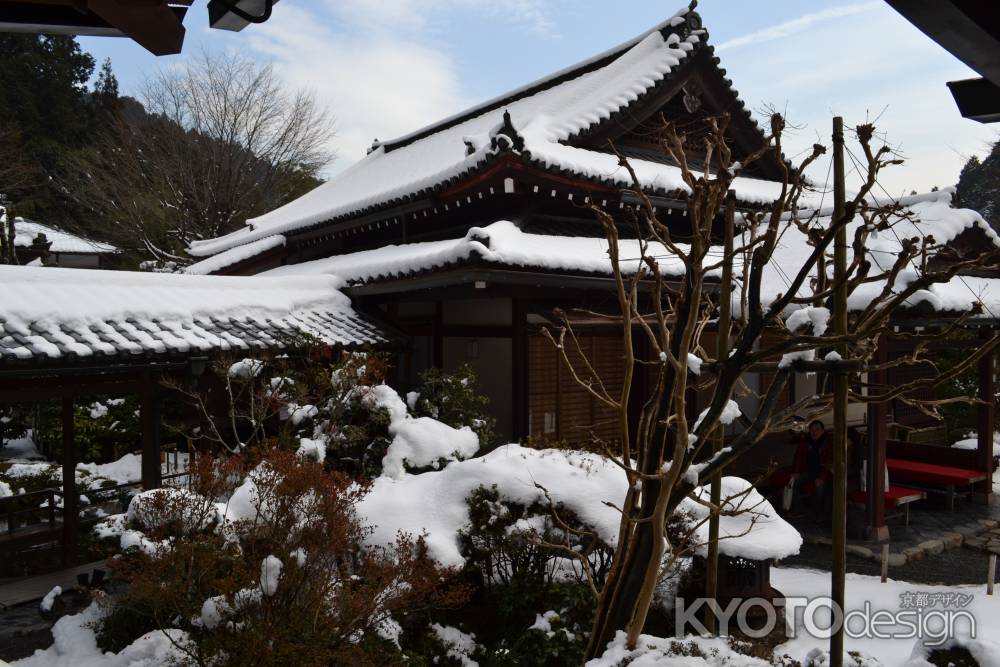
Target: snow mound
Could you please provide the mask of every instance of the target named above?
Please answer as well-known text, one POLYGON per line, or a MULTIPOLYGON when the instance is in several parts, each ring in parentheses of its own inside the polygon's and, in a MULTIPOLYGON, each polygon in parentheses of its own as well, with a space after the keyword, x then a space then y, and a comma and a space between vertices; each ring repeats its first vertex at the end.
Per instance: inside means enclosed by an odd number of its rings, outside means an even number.
MULTIPOLYGON (((724 477, 721 484, 725 510, 740 513, 719 517, 719 552, 726 556, 747 558, 753 560, 781 559, 797 554, 802 546, 802 537, 794 527, 779 516, 772 505, 746 480, 736 477, 724 477)), ((708 507, 686 498, 677 511, 683 512, 698 525, 694 537, 698 555, 707 555, 708 530, 708 507)), ((698 488, 695 493, 704 500, 710 500, 710 490, 707 486, 698 488)))
POLYGON ((625 633, 620 631, 609 644, 603 655, 586 663, 585 667, 615 667, 626 664, 632 667, 771 667, 771 663, 735 652, 729 645, 725 638, 715 638, 689 637, 684 639, 662 638, 645 635, 640 636, 635 650, 629 650, 625 644, 625 633))
MULTIPOLYGON (((548 490, 553 501, 560 503, 573 512, 609 545, 616 544, 620 518, 618 509, 627 491, 627 479, 623 470, 613 462, 597 454, 556 450, 537 450, 510 443, 476 459, 453 462, 442 470, 395 477, 384 476, 376 479, 369 494, 358 504, 358 515, 362 522, 373 526, 371 543, 390 546, 400 531, 415 534, 425 533, 430 555, 444 566, 461 566, 464 562, 459 549, 458 532, 469 524, 469 517, 466 499, 478 487, 496 485, 503 499, 527 505, 547 501, 541 487, 548 490)), ((719 534, 728 537, 720 542, 720 551, 727 555, 757 559, 782 558, 797 552, 802 540, 795 530, 775 513, 773 507, 743 479, 723 478, 724 497, 747 492, 730 503, 736 508, 754 511, 753 515, 722 517, 719 534)), ((696 520, 705 507, 687 500, 680 508, 696 520)), ((707 523, 699 529, 698 540, 707 540, 707 523)))
POLYGON ((54 644, 45 650, 37 650, 32 656, 10 663, 19 667, 157 667, 161 665, 180 663, 186 656, 173 643, 184 645, 187 641, 187 634, 177 629, 148 632, 118 653, 105 653, 98 648, 94 627, 103 615, 97 604, 93 603, 82 612, 59 619, 52 628, 54 644))
POLYGON ((376 385, 366 394, 365 399, 387 410, 390 417, 389 432, 393 439, 382 461, 383 475, 399 479, 405 475, 407 466, 414 468, 437 466, 441 460, 465 459, 474 455, 479 449, 478 435, 467 426, 457 429, 429 417, 415 418, 408 414, 407 405, 389 385, 376 385))
POLYGON ((598 455, 554 450, 534 450, 511 444, 499 448, 482 457, 451 463, 442 470, 397 477, 382 476, 374 481, 371 491, 358 505, 358 514, 362 522, 375 527, 370 539, 377 544, 391 546, 400 530, 416 535, 425 531, 430 555, 445 566, 460 566, 465 562, 459 551, 458 531, 469 524, 466 498, 478 487, 496 484, 501 495, 511 501, 526 504, 545 500, 543 492, 536 487, 536 483, 548 489, 554 501, 563 503, 599 534, 607 543, 615 543, 619 520, 617 511, 604 505, 604 501, 620 505, 627 487, 627 480, 621 468, 598 455))

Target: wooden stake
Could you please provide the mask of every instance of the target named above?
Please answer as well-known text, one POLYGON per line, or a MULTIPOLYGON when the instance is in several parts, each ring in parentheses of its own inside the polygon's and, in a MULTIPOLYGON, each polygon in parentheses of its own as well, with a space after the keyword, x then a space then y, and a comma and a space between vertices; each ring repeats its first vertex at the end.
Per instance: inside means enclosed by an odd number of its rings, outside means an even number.
MULTIPOLYGON (((719 294, 719 318, 717 340, 717 359, 722 360, 728 358, 731 320, 732 266, 733 257, 735 214, 735 192, 731 190, 727 193, 724 221, 724 254, 719 294)), ((710 600, 717 598, 718 584, 719 537, 719 515, 714 513, 710 516, 709 525, 708 552, 706 567, 706 598, 710 600)), ((710 490, 712 506, 718 506, 721 502, 721 472, 712 477, 710 490)), ((705 613, 705 626, 711 634, 717 634, 716 618, 708 606, 705 613)), ((716 432, 713 444, 713 452, 718 453, 724 445, 724 428, 720 425, 716 432)))
POLYGON ((997 554, 990 554, 988 562, 987 585, 987 595, 993 596, 994 592, 995 580, 995 575, 997 558, 997 554))
POLYGON ((882 544, 881 561, 881 583, 887 583, 889 554, 889 544, 882 544))
MULTIPOLYGON (((843 611, 845 606, 846 568, 846 433, 848 386, 848 378, 846 372, 838 371, 833 376, 833 431, 832 536, 833 565, 831 576, 831 587, 833 603, 843 611)), ((834 279, 837 286, 833 299, 833 334, 839 336, 847 336, 847 289, 845 277, 847 264, 847 235, 843 220, 845 213, 846 190, 845 183, 843 118, 836 116, 833 120, 833 148, 834 208, 833 222, 841 225, 835 234, 834 257, 834 279)), ((830 641, 830 667, 843 667, 844 647, 844 629, 842 625, 833 632, 830 641)), ((843 359, 848 357, 847 344, 837 344, 837 351, 843 359)))
MULTIPOLYGON (((63 493, 62 559, 64 567, 70 567, 76 564, 78 552, 79 506, 78 491, 75 479, 76 461, 74 410, 74 400, 70 397, 64 397, 62 401, 62 473, 63 493)), ((50 502, 55 500, 50 495, 50 502)))

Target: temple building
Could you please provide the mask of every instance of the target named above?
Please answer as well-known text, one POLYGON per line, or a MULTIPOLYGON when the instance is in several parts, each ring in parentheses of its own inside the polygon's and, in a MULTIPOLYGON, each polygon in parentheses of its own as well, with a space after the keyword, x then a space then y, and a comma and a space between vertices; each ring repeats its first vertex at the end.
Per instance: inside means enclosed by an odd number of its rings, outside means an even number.
MULTIPOLYGON (((629 171, 619 161, 623 155, 676 240, 688 234, 685 185, 678 166, 656 141, 664 117, 686 132, 691 156, 699 154, 706 118, 728 113, 727 137, 736 163, 765 145, 766 137, 727 77, 697 13, 687 7, 642 35, 582 62, 400 138, 373 143, 366 157, 299 199, 255 219, 228 235, 191 244, 191 273, 281 276, 327 274, 338 277, 355 308, 402 331, 409 343, 399 355, 394 385, 405 393, 426 368, 474 367, 497 420, 497 440, 580 443, 595 437, 613 441, 619 427, 602 406, 572 378, 542 330, 561 321, 556 312, 568 311, 596 373, 611 387, 623 381, 620 322, 587 314, 617 312, 607 239, 592 207, 614 214, 639 203, 629 171)), ((976 212, 953 208, 949 189, 903 199, 909 232, 933 236, 941 248, 932 261, 946 264, 1000 243, 999 238, 976 212)), ((938 285, 900 308, 893 321, 896 327, 926 327, 952 320, 980 302, 988 313, 1000 312, 1000 283, 992 272, 938 285)), ((739 213, 758 211, 779 197, 783 157, 770 155, 743 168, 733 182, 739 213)), ((927 418, 902 400, 872 416, 859 403, 851 413, 852 424, 863 429, 871 419, 919 430, 927 418)), ((788 284, 781 265, 801 266, 805 243, 787 239, 776 253, 783 257, 767 269, 762 289, 775 296, 788 284)), ((885 468, 887 434, 880 425, 870 439, 870 488, 885 490, 884 478, 871 470, 885 468)), ((983 443, 977 451, 943 453, 979 475, 993 465, 983 443)), ((790 384, 784 405, 817 392, 816 378, 803 375, 790 384)), ((766 384, 765 373, 750 373, 745 381, 751 391, 738 400, 745 414, 755 414, 755 391, 766 384)), ((900 240, 883 237, 870 259, 878 266, 899 253, 900 240)), ((624 223, 619 230, 621 258, 638 257, 638 238, 624 223)), ((799 202, 821 218, 832 216, 830 199, 817 189, 815 199, 799 202)), ((750 458, 763 469, 774 458, 791 458, 778 448, 750 458)), ((683 264, 661 259, 664 273, 683 274, 683 264)), ((885 516, 872 502, 870 521, 880 531, 885 516)), ((934 368, 905 367, 909 376, 935 373, 934 368)), ((992 490, 978 477, 971 484, 989 498, 992 490)), ((635 378, 640 396, 644 380, 641 372, 635 378)), ((991 314, 977 321, 992 327, 991 314)))

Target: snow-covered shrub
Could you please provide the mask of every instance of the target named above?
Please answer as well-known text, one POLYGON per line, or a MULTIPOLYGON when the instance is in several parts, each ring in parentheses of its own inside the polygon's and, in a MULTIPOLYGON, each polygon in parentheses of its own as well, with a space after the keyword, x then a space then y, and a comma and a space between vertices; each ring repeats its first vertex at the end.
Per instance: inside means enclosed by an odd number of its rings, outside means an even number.
POLYGON ((598 586, 602 584, 610 563, 612 549, 606 545, 567 508, 559 506, 553 508, 538 501, 528 506, 502 497, 497 486, 479 486, 467 499, 470 525, 460 532, 462 554, 467 560, 467 567, 478 572, 487 588, 522 582, 543 586, 568 581, 583 583, 585 578, 578 560, 568 557, 563 547, 585 556, 598 586))
POLYGON ((26 436, 30 427, 31 417, 31 406, 26 404, 2 404, 0 408, 0 450, 4 447, 8 441, 26 436))
POLYGON ((430 417, 456 428, 468 426, 476 433, 482 446, 492 445, 495 437, 495 419, 488 414, 489 399, 480 391, 475 371, 467 363, 453 372, 446 372, 436 368, 427 369, 421 377, 421 388, 407 396, 413 415, 430 417))
MULTIPOLYGON (((710 637, 664 638, 641 634, 634 650, 629 650, 626 645, 625 632, 619 631, 616 636, 608 645, 603 655, 586 663, 585 667, 616 667, 632 664, 695 667, 772 667, 772 663, 747 654, 743 645, 723 637, 710 637)), ((774 663, 786 667, 802 667, 796 662, 781 661, 774 663)))
POLYGON ((493 421, 484 414, 486 399, 478 394, 471 370, 463 369, 455 375, 432 371, 426 375, 427 384, 411 394, 410 405, 385 383, 389 357, 380 353, 338 353, 316 352, 307 357, 233 358, 214 364, 210 377, 196 390, 181 385, 174 388, 187 398, 187 420, 180 429, 200 446, 236 451, 274 447, 295 451, 334 470, 372 480, 385 473, 396 478, 404 473, 438 469, 451 461, 466 459, 480 450, 480 433, 492 439, 493 421))
POLYGON ((397 621, 410 611, 453 606, 465 600, 465 588, 451 585, 450 573, 433 565, 422 540, 400 535, 389 548, 364 544, 369 531, 357 518, 355 508, 368 487, 288 451, 272 450, 241 479, 239 462, 218 462, 202 455, 194 465, 188 490, 144 494, 131 507, 121 539, 125 550, 112 566, 114 576, 129 583, 120 598, 109 599, 100 634, 102 648, 118 650, 149 629, 178 629, 190 638, 182 664, 245 664, 264 665, 387 664, 399 658, 397 621), (156 502, 167 506, 159 517, 151 510, 156 502))
POLYGON ((466 571, 484 590, 492 626, 507 629, 502 634, 481 632, 488 655, 505 656, 505 664, 530 665, 580 664, 595 599, 580 561, 567 555, 571 549, 585 559, 597 588, 603 584, 613 552, 572 512, 561 505, 536 502, 526 505, 504 498, 496 487, 481 486, 468 497, 469 525, 460 532, 462 554, 466 559, 466 571))

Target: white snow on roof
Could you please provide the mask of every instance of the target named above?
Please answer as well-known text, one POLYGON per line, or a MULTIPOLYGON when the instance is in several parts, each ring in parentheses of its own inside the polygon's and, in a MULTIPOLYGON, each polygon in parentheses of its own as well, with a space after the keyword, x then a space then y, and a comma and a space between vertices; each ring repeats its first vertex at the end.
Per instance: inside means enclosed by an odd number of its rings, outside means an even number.
MULTIPOLYGON (((608 253, 609 242, 603 238, 569 237, 524 233, 511 221, 498 221, 484 227, 473 227, 463 238, 448 240, 386 246, 379 248, 278 267, 261 275, 270 276, 325 274, 335 275, 349 283, 358 283, 439 268, 473 258, 514 267, 607 274, 611 274, 612 268, 608 253)), ((683 269, 683 263, 659 244, 653 244, 646 253, 656 257, 665 275, 679 275, 683 269)), ((622 269, 630 273, 638 267, 640 253, 638 240, 621 239, 618 243, 622 269)))
POLYGON ((15 217, 15 247, 30 247, 39 234, 44 234, 47 242, 52 242, 49 251, 55 253, 96 253, 100 254, 113 253, 119 251, 116 247, 110 244, 90 240, 53 227, 19 217, 15 217))
POLYGON ((208 275, 272 249, 285 245, 285 237, 281 235, 274 235, 265 237, 253 242, 235 247, 195 263, 185 268, 185 273, 197 275, 208 275))
MULTIPOLYGON (((525 233, 510 221, 498 221, 487 226, 472 228, 463 238, 388 246, 279 267, 262 274, 269 276, 328 274, 337 276, 350 285, 441 268, 474 258, 506 266, 561 271, 610 274, 611 264, 607 254, 608 244, 605 239, 557 236, 525 233)), ((867 250, 873 274, 888 270, 901 251, 901 239, 931 235, 938 244, 948 244, 966 230, 977 227, 1000 248, 1000 238, 976 211, 954 208, 951 204, 952 190, 946 190, 903 198, 900 202, 910 217, 900 217, 890 229, 869 240, 867 250)), ((916 293, 905 305, 925 304, 936 311, 957 312, 968 310, 975 301, 982 301, 988 316, 1000 316, 1000 279, 961 276, 916 293)), ((761 289, 762 303, 767 304, 786 292, 796 269, 805 263, 811 250, 803 235, 787 221, 773 259, 765 268, 761 289)), ((857 287, 848 304, 853 309, 863 309, 880 293, 883 284, 875 282, 857 287)), ((658 260, 665 275, 681 275, 683 264, 664 248, 653 246, 648 252, 658 260)), ((625 272, 636 269, 639 252, 637 240, 621 239, 619 250, 625 272)), ((822 209, 815 224, 829 226, 832 210, 822 209)), ((916 266, 900 275, 901 287, 919 274, 916 266)), ((861 222, 859 217, 848 229, 850 239, 861 222)), ((799 294, 805 296, 809 287, 808 280, 799 294)), ((739 281, 742 271, 736 266, 735 277, 739 281)), ((739 309, 737 289, 733 308, 739 309)), ((721 256, 721 249, 713 249, 714 256, 721 256)))
MULTIPOLYGON (((655 29, 620 48, 620 54, 608 64, 498 107, 492 102, 481 106, 484 112, 450 126, 444 121, 441 129, 389 152, 384 144, 340 174, 300 198, 262 216, 248 221, 248 226, 220 238, 193 242, 188 250, 195 257, 213 255, 234 247, 409 197, 473 169, 499 150, 491 146, 502 124, 502 111, 509 112, 515 129, 525 138, 525 156, 547 165, 575 171, 591 177, 629 185, 628 176, 613 156, 559 144, 567 139, 625 107, 661 81, 702 43, 705 32, 697 29, 684 38, 655 29)), ((640 160, 632 160, 645 186, 685 190, 678 167, 640 160)), ((762 203, 773 200, 779 191, 775 183, 740 177, 733 186, 743 201, 762 203)), ((687 7, 662 25, 673 26, 682 23, 687 7)), ((615 50, 572 68, 570 72, 596 60, 615 54, 615 50)))
POLYGON ((38 358, 80 357, 220 351, 282 348, 305 333, 332 345, 356 346, 382 343, 387 340, 378 327, 353 311, 347 298, 338 291, 339 280, 331 276, 305 276, 277 278, 209 276, 8 266, 0 267, 0 360, 23 361, 38 358))
POLYGON ((105 320, 166 318, 174 316, 197 317, 246 317, 269 318, 280 317, 302 309, 350 310, 349 299, 338 291, 339 281, 331 276, 310 276, 279 278, 208 276, 120 271, 0 266, 0 313, 8 319, 96 322, 105 320))
MULTIPOLYGON (((870 276, 889 270, 901 252, 902 241, 909 238, 933 237, 937 244, 948 244, 966 230, 978 227, 995 246, 1000 247, 1000 237, 976 211, 952 207, 951 201, 954 190, 950 189, 902 198, 899 202, 910 217, 898 216, 890 229, 869 237, 866 247, 867 256, 872 265, 870 276)), ((957 276, 947 283, 933 285, 928 289, 917 292, 906 302, 906 306, 926 305, 939 312, 960 312, 968 310, 974 302, 981 301, 986 309, 985 316, 1000 316, 1000 279, 957 276)), ((806 242, 803 234, 787 222, 773 260, 765 268, 761 289, 762 301, 765 305, 787 291, 797 269, 805 264, 812 249, 806 242)), ((858 286, 849 297, 849 309, 859 310, 868 306, 883 290, 884 280, 858 286)), ((920 274, 918 266, 914 265, 900 273, 897 283, 900 290, 920 274)), ((829 227, 832 209, 824 208, 818 212, 815 225, 821 228, 829 227)), ((848 243, 852 241, 856 230, 862 221, 859 215, 848 227, 848 243)), ((810 293, 807 280, 799 292, 800 297, 810 293)), ((872 196, 873 204, 889 204, 889 197, 877 200, 872 196)), ((853 250, 848 247, 848 263, 853 260, 853 250)), ((734 295, 734 308, 739 309, 738 297, 734 295)), ((738 268, 734 273, 738 279, 741 272, 738 268)))

